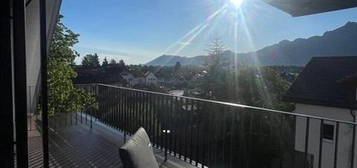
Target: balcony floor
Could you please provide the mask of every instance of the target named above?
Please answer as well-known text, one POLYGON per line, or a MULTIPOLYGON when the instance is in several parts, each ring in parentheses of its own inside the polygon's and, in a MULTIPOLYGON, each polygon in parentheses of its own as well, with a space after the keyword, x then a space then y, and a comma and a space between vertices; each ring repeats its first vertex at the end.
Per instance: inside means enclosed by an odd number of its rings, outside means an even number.
MULTIPOLYGON (((110 131, 101 127, 95 126, 91 129, 88 122, 87 124, 83 123, 74 124, 70 125, 70 124, 59 126, 57 122, 56 131, 53 129, 49 129, 49 140, 50 162, 50 167, 72 168, 75 167, 93 167, 114 168, 122 167, 118 152, 118 148, 123 144, 123 139, 118 136, 113 136, 110 131)), ((35 130, 29 131, 29 167, 42 167, 42 140, 40 134, 35 130)))
MULTIPOLYGON (((106 126, 106 125, 99 122, 94 122, 91 129, 89 119, 85 117, 79 117, 76 123, 75 115, 68 117, 63 117, 54 121, 49 121, 50 126, 49 133, 49 146, 50 158, 49 163, 51 168, 75 168, 73 167, 82 168, 80 167, 87 168, 91 167, 100 168, 118 168, 123 167, 119 156, 118 149, 123 143, 123 135, 121 132, 106 126)), ((35 168, 42 167, 43 162, 42 157, 42 138, 40 133, 36 129, 32 129, 29 133, 29 168, 35 168)), ((192 168, 193 166, 170 156, 168 162, 163 162, 163 153, 155 149, 156 156, 160 164, 160 168, 192 168)), ((32 128, 35 128, 34 123, 36 122, 32 122, 33 124, 32 128)))

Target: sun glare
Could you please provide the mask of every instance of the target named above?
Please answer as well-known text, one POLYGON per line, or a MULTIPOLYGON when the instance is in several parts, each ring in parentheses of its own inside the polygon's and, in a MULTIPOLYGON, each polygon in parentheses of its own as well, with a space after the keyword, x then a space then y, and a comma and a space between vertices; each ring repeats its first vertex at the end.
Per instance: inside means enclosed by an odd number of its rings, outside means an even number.
POLYGON ((230 1, 234 6, 238 8, 242 5, 243 1, 244 0, 230 0, 230 1))

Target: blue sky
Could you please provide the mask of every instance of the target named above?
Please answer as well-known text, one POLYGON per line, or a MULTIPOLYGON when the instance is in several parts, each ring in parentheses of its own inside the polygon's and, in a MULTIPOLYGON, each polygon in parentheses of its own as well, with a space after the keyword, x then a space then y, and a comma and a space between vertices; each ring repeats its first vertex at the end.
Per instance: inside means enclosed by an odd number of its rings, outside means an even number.
POLYGON ((332 30, 343 25, 348 21, 357 21, 357 8, 300 17, 295 18, 277 9, 266 4, 260 0, 245 0, 240 8, 235 7, 229 0, 63 0, 61 12, 64 16, 64 24, 75 32, 80 34, 79 43, 74 47, 82 56, 75 61, 79 63, 83 55, 90 53, 98 53, 101 60, 105 57, 118 60, 122 59, 129 64, 143 64, 163 54, 170 54, 186 56, 190 57, 205 54, 210 41, 219 37, 224 43, 226 48, 238 52, 246 52, 253 51, 286 39, 291 40, 298 38, 304 38, 316 35, 322 35, 325 31, 332 30))

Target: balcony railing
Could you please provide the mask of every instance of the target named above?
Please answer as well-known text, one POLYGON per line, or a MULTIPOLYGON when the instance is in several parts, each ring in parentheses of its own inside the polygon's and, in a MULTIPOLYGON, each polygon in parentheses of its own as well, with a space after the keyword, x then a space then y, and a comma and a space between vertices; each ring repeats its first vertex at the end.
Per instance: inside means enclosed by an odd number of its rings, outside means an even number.
POLYGON ((356 124, 353 122, 336 120, 320 117, 247 106, 238 104, 179 96, 100 84, 77 85, 88 91, 97 97, 98 103, 98 109, 88 109, 85 113, 113 128, 123 132, 126 138, 131 135, 140 127, 144 127, 147 131, 155 148, 162 151, 165 156, 176 157, 198 167, 225 167, 260 168, 264 167, 281 168, 312 168, 331 167, 336 168, 355 167, 355 140, 356 124), (334 129, 330 129, 326 124, 332 125, 334 129))

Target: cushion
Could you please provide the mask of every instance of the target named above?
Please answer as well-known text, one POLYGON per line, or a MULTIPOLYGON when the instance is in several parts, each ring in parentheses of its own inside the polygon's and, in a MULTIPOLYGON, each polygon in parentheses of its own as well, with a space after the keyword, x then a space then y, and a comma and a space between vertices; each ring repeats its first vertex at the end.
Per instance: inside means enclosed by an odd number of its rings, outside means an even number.
POLYGON ((146 132, 144 128, 140 127, 137 131, 119 150, 119 153, 122 161, 125 168, 159 168, 159 167, 153 152, 149 137, 146 132))

